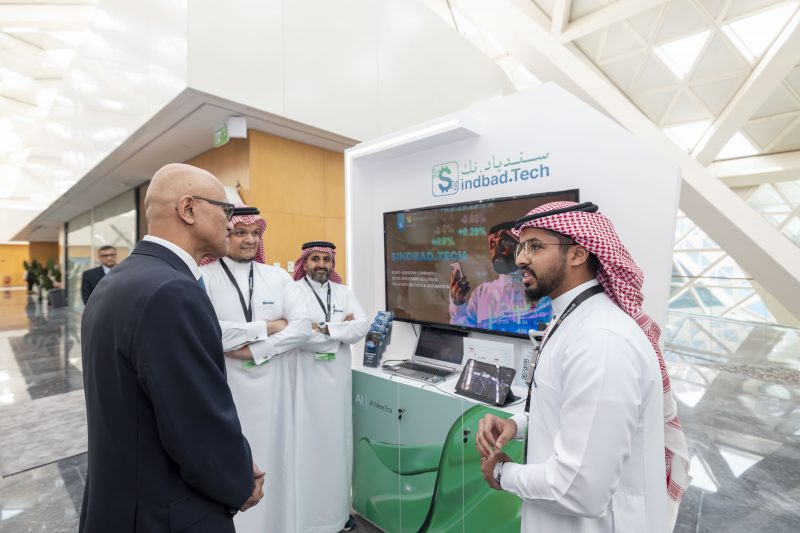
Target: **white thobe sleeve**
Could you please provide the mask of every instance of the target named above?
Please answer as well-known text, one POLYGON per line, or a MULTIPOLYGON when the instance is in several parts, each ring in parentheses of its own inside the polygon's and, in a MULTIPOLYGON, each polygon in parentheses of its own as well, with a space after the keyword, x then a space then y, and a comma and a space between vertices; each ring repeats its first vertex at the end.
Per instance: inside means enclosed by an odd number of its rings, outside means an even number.
POLYGON ((266 321, 243 322, 219 321, 222 332, 222 338, 223 348, 226 352, 237 349, 255 342, 267 339, 266 321))
POLYGON ((517 428, 516 439, 522 439, 528 424, 528 414, 523 412, 512 416, 510 419, 514 421, 517 428))
POLYGON ((305 343, 311 335, 311 321, 308 315, 305 297, 288 275, 284 271, 282 279, 284 295, 283 302, 283 312, 282 316, 288 323, 287 327, 263 340, 255 342, 249 345, 255 364, 261 364, 267 361, 272 357, 283 353, 298 347, 305 343))
POLYGON ((643 369, 639 368, 639 358, 630 342, 616 332, 594 329, 584 333, 571 344, 569 352, 564 354, 561 389, 560 426, 555 438, 553 454, 543 463, 522 465, 507 462, 502 471, 501 484, 504 489, 549 512, 595 518, 604 514, 620 481, 623 464, 629 455, 641 405, 640 381, 643 369))
POLYGON ((370 325, 367 317, 361 305, 353 293, 346 289, 347 299, 347 306, 344 312, 345 315, 353 314, 354 320, 333 323, 329 321, 327 324, 330 335, 330 339, 347 344, 352 344, 357 342, 363 338, 367 333, 370 325))
POLYGON ((343 313, 345 315, 354 314, 354 320, 338 322, 327 322, 328 328, 330 335, 328 336, 313 330, 310 339, 303 347, 306 350, 313 351, 323 351, 330 350, 332 345, 332 341, 347 344, 352 344, 364 337, 369 330, 369 322, 365 313, 362 307, 353 293, 349 289, 345 289, 347 297, 347 301, 343 313))

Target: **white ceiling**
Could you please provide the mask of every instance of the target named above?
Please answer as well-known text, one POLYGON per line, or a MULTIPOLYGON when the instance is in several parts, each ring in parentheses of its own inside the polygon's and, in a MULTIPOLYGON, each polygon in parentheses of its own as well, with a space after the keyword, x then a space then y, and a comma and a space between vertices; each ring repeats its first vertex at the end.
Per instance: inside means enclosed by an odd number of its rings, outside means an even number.
POLYGON ((73 59, 86 36, 85 30, 94 13, 96 0, 68 0, 26 1, 4 0, 0 5, 0 208, 7 210, 40 210, 45 208, 61 193, 65 191, 76 181, 62 161, 63 151, 56 143, 50 148, 39 141, 45 134, 63 134, 56 124, 48 124, 48 118, 58 95, 62 80, 67 76, 73 59))
MULTIPOLYGON (((796 0, 524 0, 516 3, 531 2, 549 18, 549 31, 604 75, 651 120, 687 152, 692 152, 704 165, 724 159, 800 150, 800 48, 797 37, 800 5, 796 0)), ((520 89, 535 82, 540 73, 527 71, 517 60, 519 54, 508 53, 497 41, 502 40, 461 14, 461 0, 423 0, 427 5, 499 64, 520 89)), ((591 92, 591 87, 569 88, 591 92)))

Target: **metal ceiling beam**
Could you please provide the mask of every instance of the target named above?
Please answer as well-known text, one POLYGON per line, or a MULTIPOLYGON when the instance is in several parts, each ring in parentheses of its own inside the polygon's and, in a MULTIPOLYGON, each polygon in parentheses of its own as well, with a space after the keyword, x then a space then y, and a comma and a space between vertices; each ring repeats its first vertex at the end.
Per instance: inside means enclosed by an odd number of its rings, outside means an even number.
POLYGON ((778 36, 726 107, 717 117, 714 122, 698 143, 692 154, 696 160, 705 165, 709 165, 733 135, 742 128, 794 68, 798 61, 798 50, 800 50, 800 10, 798 10, 778 36))
POLYGON ((708 170, 711 175, 719 179, 728 186, 733 188, 740 187, 756 186, 765 183, 800 180, 800 151, 782 153, 749 157, 716 162, 708 166, 708 170))
POLYGON ((560 35, 561 42, 567 43, 632 17, 662 4, 667 0, 620 0, 580 18, 569 24, 560 35))
POLYGON ((480 0, 460 0, 460 9, 477 26, 489 32, 510 51, 525 45, 535 49, 555 65, 578 86, 584 87, 599 106, 640 140, 676 162, 682 170, 681 209, 788 309, 795 316, 800 317, 800 271, 796 267, 800 262, 800 249, 792 244, 723 183, 713 177, 705 167, 679 148, 593 65, 582 59, 574 45, 565 45, 549 32, 550 20, 529 0, 496 0, 490 4, 480 0))
POLYGON ((553 10, 553 14, 551 26, 551 32, 555 35, 559 35, 563 33, 569 23, 571 14, 572 0, 556 0, 553 10))

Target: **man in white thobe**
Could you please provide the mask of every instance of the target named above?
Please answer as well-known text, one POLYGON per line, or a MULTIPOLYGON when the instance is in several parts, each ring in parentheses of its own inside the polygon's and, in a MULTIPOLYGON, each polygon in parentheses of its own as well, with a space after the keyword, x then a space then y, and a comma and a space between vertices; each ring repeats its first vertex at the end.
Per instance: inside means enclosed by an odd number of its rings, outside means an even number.
POLYGON ((352 530, 355 526, 354 518, 349 515, 351 507, 352 457, 352 396, 351 345, 364 337, 369 329, 369 322, 354 293, 343 284, 335 269, 335 244, 323 241, 314 241, 302 245, 302 253, 295 263, 295 284, 304 294, 313 329, 312 337, 302 346, 297 358, 295 429, 295 443, 297 466, 297 531, 327 533, 352 530))
POLYGON ((283 533, 298 531, 295 521, 295 461, 293 435, 294 384, 297 360, 297 348, 310 337, 311 327, 304 298, 287 273, 281 269, 264 264, 263 233, 266 226, 256 209, 237 206, 237 213, 232 219, 234 226, 230 238, 227 257, 201 267, 202 278, 221 325, 228 381, 239 416, 244 434, 250 443, 254 461, 266 473, 263 504, 248 512, 239 514, 233 519, 238 533, 283 533))
POLYGON ((497 224, 490 228, 488 238, 493 270, 499 275, 496 279, 482 283, 467 296, 470 290, 470 284, 459 265, 451 270, 449 313, 451 324, 498 331, 504 331, 527 334, 530 329, 537 330, 539 324, 547 323, 551 315, 550 299, 546 297, 532 305, 526 299, 520 272, 515 263, 514 251, 517 243, 516 236, 512 233, 514 221, 497 224))
POLYGON ((672 530, 680 496, 689 479, 686 447, 680 427, 663 360, 657 347, 659 328, 641 311, 643 275, 619 240, 610 222, 592 203, 556 202, 539 207, 517 222, 521 233, 516 257, 530 300, 549 294, 553 299, 554 317, 546 331, 532 375, 532 387, 525 413, 504 420, 489 414, 480 422, 476 445, 482 457, 482 473, 492 488, 513 492, 523 500, 523 532, 660 533, 672 530), (500 448, 512 438, 522 438, 527 431, 526 464, 515 464, 500 448))

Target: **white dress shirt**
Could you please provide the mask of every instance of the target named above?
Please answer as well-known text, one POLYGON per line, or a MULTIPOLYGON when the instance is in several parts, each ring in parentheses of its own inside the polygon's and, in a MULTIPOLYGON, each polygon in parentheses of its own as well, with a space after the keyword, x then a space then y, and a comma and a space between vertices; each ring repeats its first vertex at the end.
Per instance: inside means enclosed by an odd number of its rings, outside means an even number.
MULTIPOLYGON (((654 350, 639 326, 603 293, 586 300, 569 315, 547 341, 539 359, 529 414, 514 415, 520 439, 528 428, 527 464, 506 463, 501 470, 501 487, 523 498, 523 531, 547 533, 665 532, 669 529, 664 452, 663 394, 660 370, 654 350)), ((553 301, 554 316, 559 316, 579 293, 598 283, 592 280, 569 291, 553 301)))
POLYGON ((142 240, 153 242, 161 245, 167 248, 178 256, 189 268, 195 278, 199 280, 200 276, 200 272, 198 264, 190 254, 175 244, 165 239, 149 235, 145 235, 142 240))

